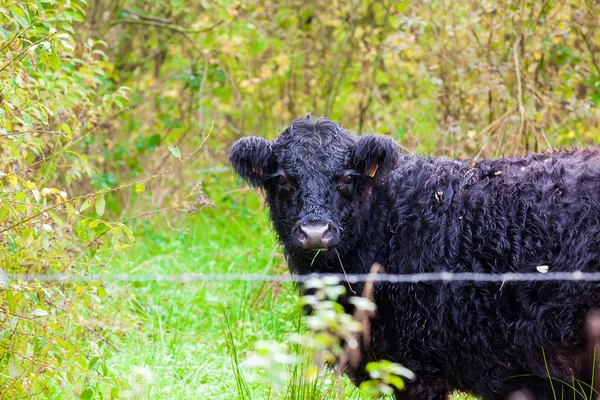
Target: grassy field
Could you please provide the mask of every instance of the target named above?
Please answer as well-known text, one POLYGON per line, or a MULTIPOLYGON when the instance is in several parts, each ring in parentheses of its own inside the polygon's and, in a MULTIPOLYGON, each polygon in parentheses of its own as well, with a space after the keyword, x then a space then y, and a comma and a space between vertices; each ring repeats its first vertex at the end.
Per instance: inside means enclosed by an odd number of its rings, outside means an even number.
MULTIPOLYGON (((108 295, 98 315, 107 315, 105 333, 112 343, 121 350, 110 359, 108 368, 118 375, 126 376, 143 396, 153 399, 220 399, 243 398, 259 399, 274 398, 333 398, 337 386, 331 373, 326 374, 315 384, 302 384, 302 370, 293 371, 289 386, 270 393, 267 379, 247 380, 248 371, 242 367, 243 379, 234 373, 232 355, 241 363, 257 341, 272 340, 287 343, 289 334, 304 330, 298 297, 292 284, 276 285, 258 282, 193 282, 184 284, 161 282, 113 283, 107 286, 108 295)), ((126 262, 113 263, 111 271, 142 274, 219 273, 283 273, 287 268, 269 225, 266 210, 261 206, 259 194, 244 190, 227 174, 210 178, 206 184, 207 192, 215 203, 215 208, 202 210, 197 216, 173 217, 169 221, 164 215, 139 223, 134 228, 138 242, 130 249, 126 262)), ((346 398, 358 398, 358 391, 344 378, 346 398)))

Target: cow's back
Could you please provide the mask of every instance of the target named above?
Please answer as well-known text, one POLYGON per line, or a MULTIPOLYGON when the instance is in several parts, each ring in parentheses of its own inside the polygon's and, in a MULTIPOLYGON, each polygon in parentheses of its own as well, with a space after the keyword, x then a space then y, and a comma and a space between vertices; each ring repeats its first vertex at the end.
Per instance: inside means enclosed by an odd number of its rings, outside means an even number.
MULTIPOLYGON (((378 224, 379 262, 391 273, 441 272, 537 272, 547 267, 549 271, 600 271, 600 156, 597 152, 581 151, 531 155, 522 159, 502 159, 473 162, 459 162, 423 157, 405 156, 388 184, 381 202, 390 209, 383 222, 378 224)), ((542 282, 499 284, 465 282, 461 283, 401 284, 385 284, 378 291, 381 323, 375 321, 373 342, 382 345, 381 353, 394 353, 394 359, 449 388, 469 389, 485 397, 503 396, 510 385, 509 377, 524 374, 546 375, 546 365, 553 377, 570 380, 571 374, 583 375, 590 365, 581 361, 587 356, 583 334, 584 317, 590 308, 600 306, 600 298, 596 284, 564 282, 542 282), (482 374, 493 378, 480 384, 482 374)))

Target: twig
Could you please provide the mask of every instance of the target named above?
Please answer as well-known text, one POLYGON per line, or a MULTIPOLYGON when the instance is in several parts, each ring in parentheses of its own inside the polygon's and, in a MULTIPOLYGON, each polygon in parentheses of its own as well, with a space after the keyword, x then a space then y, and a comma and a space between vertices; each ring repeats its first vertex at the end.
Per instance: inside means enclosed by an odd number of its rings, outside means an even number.
POLYGON ((132 182, 98 192, 88 194, 74 197, 63 202, 49 207, 39 212, 4 229, 0 230, 0 234, 13 229, 16 227, 32 220, 47 212, 67 203, 71 203, 76 200, 85 199, 97 196, 101 194, 109 193, 133 186, 139 183, 144 183, 166 174, 172 171, 186 162, 198 151, 202 148, 207 139, 210 137, 210 133, 214 125, 214 121, 209 133, 199 146, 185 158, 181 160, 167 169, 159 173, 151 175, 151 176, 144 179, 132 182))
POLYGON ((2 53, 5 49, 11 45, 21 36, 25 33, 32 27, 36 24, 34 23, 36 22, 32 23, 22 31, 18 33, 15 37, 1 48, 0 49, 0 53, 2 53))
POLYGON ((144 19, 139 20, 133 19, 120 19, 110 24, 110 28, 121 24, 125 25, 126 24, 137 24, 150 26, 154 26, 160 28, 168 29, 179 33, 186 34, 199 34, 207 32, 221 25, 224 21, 222 20, 206 28, 201 30, 197 30, 187 29, 169 22, 165 21, 161 21, 149 19, 144 20, 144 19))
POLYGON ((35 42, 31 45, 21 51, 17 56, 13 58, 5 64, 0 68, 0 73, 10 65, 16 61, 24 54, 29 51, 32 47, 42 42, 47 40, 56 35, 62 30, 62 25, 61 27, 51 34, 44 37, 35 42))
MULTIPOLYGON (((497 119, 491 123, 478 133, 478 136, 482 136, 485 134, 490 133, 490 135, 497 130, 497 129, 504 121, 508 117, 513 114, 517 107, 515 106, 508 110, 501 116, 497 119)), ((473 158, 475 160, 479 158, 485 149, 487 145, 487 140, 481 147, 477 153, 473 158)), ((489 136, 488 139, 489 141, 489 136)))
POLYGON ((334 248, 335 251, 337 256, 342 270, 348 284, 349 289, 352 293, 356 295, 357 294, 355 290, 352 287, 349 280, 348 279, 346 272, 341 259, 338 251, 334 248))
POLYGON ((9 350, 5 352, 0 356, 0 361, 2 361, 6 355, 11 353, 13 349, 15 343, 12 339, 16 332, 19 324, 21 320, 17 320, 13 329, 11 332, 10 336, 8 338, 8 343, 10 343, 10 347, 6 350, 9 350))
POLYGON ((30 133, 34 133, 55 134, 64 134, 67 132, 62 131, 36 129, 33 130, 19 131, 13 131, 9 133, 4 134, 0 134, 0 137, 7 137, 11 136, 22 135, 30 133))
MULTIPOLYGON (((211 134, 214 122, 202 143, 189 155, 178 163, 167 170, 152 176, 141 181, 137 181, 117 188, 111 189, 110 191, 118 190, 130 186, 148 181, 169 172, 178 166, 190 159, 204 144, 211 134)), ((63 268, 64 271, 71 266, 74 261, 99 239, 112 229, 109 228, 99 234, 91 240, 76 254, 71 257, 63 268)), ((167 207, 157 210, 152 210, 124 220, 123 219, 122 223, 156 213, 165 211, 172 209, 180 208, 180 206, 170 206, 172 207, 167 207)), ((0 231, 1 234, 4 231, 0 231)))
POLYGON ((99 333, 94 329, 87 326, 84 326, 86 330, 87 330, 95 335, 111 347, 117 351, 121 353, 123 352, 122 349, 121 349, 115 345, 106 338, 99 333))
POLYGON ((198 94, 199 108, 198 122, 199 126, 202 136, 204 136, 204 116, 203 101, 204 91, 206 83, 206 76, 208 72, 208 66, 209 66, 208 62, 207 57, 204 57, 204 67, 202 75, 202 79, 198 94))
POLYGON ((168 206, 170 207, 165 207, 160 209, 148 211, 126 219, 121 222, 126 222, 143 217, 157 213, 170 210, 173 209, 179 209, 183 206, 168 206))
MULTIPOLYGON (((518 50, 521 40, 521 36, 519 36, 515 42, 513 49, 514 60, 517 85, 518 95, 518 107, 520 118, 519 128, 518 133, 520 135, 522 134, 525 126, 526 118, 525 108, 523 102, 523 95, 521 77, 520 66, 518 54, 518 50)), ((526 149, 526 141, 525 143, 525 151, 526 149)))
POLYGON ((24 396, 16 398, 13 400, 17 400, 29 398, 34 398, 41 394, 45 392, 46 389, 44 389, 39 392, 31 394, 28 394, 24 396))
MULTIPOLYGON (((0 398, 4 398, 9 389, 24 376, 28 373, 29 369, 36 363, 40 363, 36 360, 32 358, 30 360, 30 364, 27 365, 20 374, 6 385, 1 388, 3 392, 0 392, 0 398)), ((39 359, 43 359, 47 354, 56 339, 60 334, 56 329, 53 334, 46 342, 39 353, 40 355, 39 359)), ((71 309, 74 305, 79 299, 84 292, 83 290, 74 298, 69 307, 65 309, 65 312, 58 325, 59 326, 63 326, 65 320, 69 314, 71 309)))
MULTIPOLYGON (((355 370, 361 360, 362 349, 368 349, 370 342, 370 321, 375 312, 372 310, 356 309, 353 314, 354 319, 362 325, 362 332, 351 338, 345 342, 342 353, 337 363, 336 368, 337 375, 342 375, 340 374, 350 366, 354 367, 349 372, 355 370), (362 336, 363 347, 357 341, 361 338, 358 336, 362 336)), ((377 274, 384 271, 380 264, 374 263, 371 267, 362 292, 362 297, 374 304, 374 298, 373 294, 374 288, 374 279, 377 274)))
POLYGON ((580 34, 584 40, 588 49, 590 53, 592 62, 597 72, 599 76, 600 74, 600 66, 597 61, 595 56, 595 52, 588 38, 583 32, 583 30, 579 26, 578 30, 580 34))
POLYGON ((91 129, 79 138, 73 141, 68 143, 60 149, 46 157, 45 154, 42 159, 32 164, 26 166, 16 171, 11 172, 0 177, 0 181, 8 176, 15 175, 25 170, 40 164, 47 161, 52 158, 61 153, 68 148, 79 142, 101 127, 109 121, 113 119, 130 108, 126 107, 114 113, 108 117, 102 122, 96 125, 91 129))

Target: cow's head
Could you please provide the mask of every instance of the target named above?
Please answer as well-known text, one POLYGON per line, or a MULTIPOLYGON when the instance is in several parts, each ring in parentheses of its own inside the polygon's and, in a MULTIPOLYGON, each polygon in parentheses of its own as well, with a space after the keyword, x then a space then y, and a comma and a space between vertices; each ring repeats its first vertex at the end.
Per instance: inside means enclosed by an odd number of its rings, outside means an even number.
POLYGON ((274 226, 287 252, 312 257, 315 250, 338 250, 339 254, 355 246, 368 215, 371 194, 375 186, 381 184, 396 165, 399 157, 398 145, 391 139, 380 135, 369 135, 358 138, 333 121, 323 118, 314 120, 307 116, 296 120, 275 140, 270 142, 260 137, 246 137, 236 142, 230 150, 229 159, 237 173, 251 185, 265 190, 274 226))

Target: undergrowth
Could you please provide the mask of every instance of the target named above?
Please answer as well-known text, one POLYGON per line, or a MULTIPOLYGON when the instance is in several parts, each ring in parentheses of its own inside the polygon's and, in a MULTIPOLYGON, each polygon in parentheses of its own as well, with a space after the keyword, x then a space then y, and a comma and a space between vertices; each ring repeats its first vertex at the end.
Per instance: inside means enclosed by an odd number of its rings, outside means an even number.
MULTIPOLYGON (((132 386, 138 385, 138 394, 153 399, 198 398, 223 399, 239 398, 250 399, 282 398, 289 399, 326 399, 337 393, 338 383, 332 372, 322 372, 318 379, 308 380, 305 375, 311 364, 305 362, 294 364, 289 370, 289 378, 282 387, 271 389, 271 380, 259 371, 249 369, 243 364, 260 341, 285 343, 294 351, 301 351, 295 342, 290 341, 290 334, 301 333, 306 329, 302 319, 302 306, 292 283, 250 282, 192 282, 183 284, 162 282, 109 282, 106 287, 107 297, 98 313, 107 317, 97 321, 97 326, 118 350, 109 361, 109 370, 130 380, 132 386)), ((111 271, 141 274, 228 273, 282 274, 287 268, 269 225, 267 216, 258 194, 250 191, 232 191, 236 186, 227 175, 209 177, 208 194, 215 203, 215 209, 206 209, 195 216, 159 216, 143 222, 136 222, 133 228, 138 234, 138 240, 126 257, 113 261, 111 271)), ((348 398, 358 398, 358 391, 345 377, 340 385, 348 398)))

